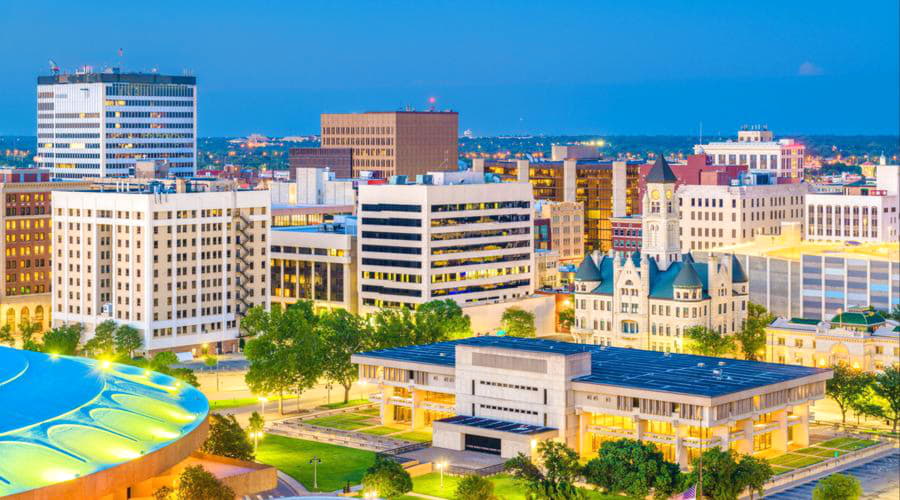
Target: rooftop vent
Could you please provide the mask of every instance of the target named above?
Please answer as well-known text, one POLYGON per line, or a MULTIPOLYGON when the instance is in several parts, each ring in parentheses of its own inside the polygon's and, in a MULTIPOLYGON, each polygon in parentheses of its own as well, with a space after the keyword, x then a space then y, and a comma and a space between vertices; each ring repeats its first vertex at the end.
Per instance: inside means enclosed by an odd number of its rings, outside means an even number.
POLYGON ((727 363, 723 361, 719 361, 718 364, 718 366, 725 366, 726 364, 727 363))
POLYGON ((706 363, 700 362, 698 364, 697 362, 697 367, 702 368, 706 365, 704 364, 706 363))
POLYGON ((722 370, 720 369, 714 369, 712 372, 714 376, 720 377, 722 374, 722 370))

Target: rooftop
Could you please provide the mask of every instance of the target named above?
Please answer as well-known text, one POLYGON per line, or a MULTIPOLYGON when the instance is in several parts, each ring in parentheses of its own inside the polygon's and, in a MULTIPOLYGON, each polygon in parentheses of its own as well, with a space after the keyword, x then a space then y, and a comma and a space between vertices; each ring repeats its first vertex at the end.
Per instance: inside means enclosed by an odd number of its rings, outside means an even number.
POLYGON ((199 391, 168 376, 127 365, 113 364, 106 366, 95 360, 47 354, 0 347, 0 437, 0 496, 21 492, 88 475, 136 458, 171 444, 195 429, 208 415, 208 401, 199 391))
POLYGON ((738 255, 766 256, 798 261, 802 255, 812 255, 864 259, 872 259, 896 261, 900 261, 900 247, 895 243, 875 243, 849 244, 838 242, 829 242, 793 241, 788 238, 776 236, 759 236, 753 242, 717 248, 715 253, 732 253, 738 255))
POLYGON ((196 76, 184 76, 164 75, 156 73, 127 73, 107 72, 95 73, 91 73, 64 74, 37 76, 37 83, 41 85, 79 83, 145 83, 168 84, 196 85, 196 76))
POLYGON ((808 367, 682 354, 562 342, 543 339, 485 336, 424 345, 393 348, 358 354, 365 357, 447 366, 455 366, 455 350, 457 345, 467 345, 566 355, 591 352, 591 374, 573 379, 578 382, 609 385, 698 396, 715 397, 826 372, 829 370, 808 367))
POLYGON ((473 427, 481 429, 488 429, 524 435, 532 435, 556 430, 558 429, 548 427, 510 422, 479 417, 460 415, 451 417, 437 420, 437 422, 473 427))

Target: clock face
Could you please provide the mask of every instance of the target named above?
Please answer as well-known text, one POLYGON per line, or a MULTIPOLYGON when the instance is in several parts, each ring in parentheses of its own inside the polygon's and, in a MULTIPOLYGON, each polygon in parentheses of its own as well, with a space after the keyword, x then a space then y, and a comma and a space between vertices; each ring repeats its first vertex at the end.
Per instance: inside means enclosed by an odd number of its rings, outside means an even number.
POLYGON ((672 199, 672 196, 673 194, 671 190, 666 190, 666 198, 668 199, 672 199))
POLYGON ((653 190, 651 193, 651 197, 653 200, 657 200, 660 198, 660 194, 658 190, 653 190))

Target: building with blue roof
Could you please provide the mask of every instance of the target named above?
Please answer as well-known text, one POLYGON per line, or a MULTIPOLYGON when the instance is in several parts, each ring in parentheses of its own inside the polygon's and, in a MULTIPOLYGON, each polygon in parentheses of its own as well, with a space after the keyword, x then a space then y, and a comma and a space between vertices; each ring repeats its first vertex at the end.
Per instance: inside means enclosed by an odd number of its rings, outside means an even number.
POLYGON ((747 314, 748 280, 741 263, 732 256, 713 256, 706 262, 696 262, 690 253, 682 253, 680 238, 680 206, 674 193, 677 178, 663 156, 658 154, 656 162, 646 176, 646 187, 643 202, 643 230, 641 252, 595 252, 585 257, 575 274, 575 321, 571 330, 578 342, 678 353, 685 351, 685 332, 692 327, 701 326, 728 334, 739 330, 747 314))
POLYGON ((360 366, 360 380, 382 388, 371 400, 380 402, 382 424, 407 423, 411 429, 432 428, 434 446, 456 450, 470 450, 511 457, 520 452, 531 455, 539 439, 561 439, 585 457, 593 455, 603 441, 629 437, 652 442, 670 459, 686 467, 702 448, 717 446, 750 454, 808 445, 809 403, 824 396, 825 382, 833 374, 827 369, 525 338, 485 336, 424 345, 408 346, 358 353, 351 359, 360 366))

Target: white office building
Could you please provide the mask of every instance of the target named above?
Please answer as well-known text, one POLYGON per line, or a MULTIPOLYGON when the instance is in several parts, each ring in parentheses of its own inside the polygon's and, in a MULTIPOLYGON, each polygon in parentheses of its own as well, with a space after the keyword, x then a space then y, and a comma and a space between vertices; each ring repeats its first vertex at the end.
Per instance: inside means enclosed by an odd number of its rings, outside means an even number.
POLYGON ((811 241, 846 242, 900 242, 900 220, 898 216, 900 180, 900 167, 893 165, 880 165, 876 171, 876 184, 857 183, 844 186, 841 193, 808 194, 805 199, 805 239, 811 241))
POLYGON ((530 295, 534 288, 532 272, 534 253, 532 230, 533 196, 530 184, 489 182, 492 176, 470 171, 466 172, 440 172, 419 176, 414 184, 404 176, 394 176, 388 185, 360 185, 358 193, 360 312, 367 312, 383 307, 411 307, 436 299, 453 299, 463 307, 507 301, 530 295))
POLYGON ((775 172, 779 177, 794 178, 802 178, 804 173, 804 163, 805 146, 794 139, 782 139, 775 141, 773 132, 764 127, 756 126, 739 130, 737 142, 732 140, 696 145, 694 149, 695 154, 705 154, 711 157, 715 165, 745 165, 752 170, 761 170, 775 172))
POLYGON ((37 132, 38 142, 36 162, 39 167, 50 168, 56 178, 109 177, 127 177, 134 174, 136 162, 157 161, 165 165, 170 174, 180 177, 192 177, 196 170, 196 78, 192 76, 107 72, 102 73, 83 72, 37 77, 37 132))

